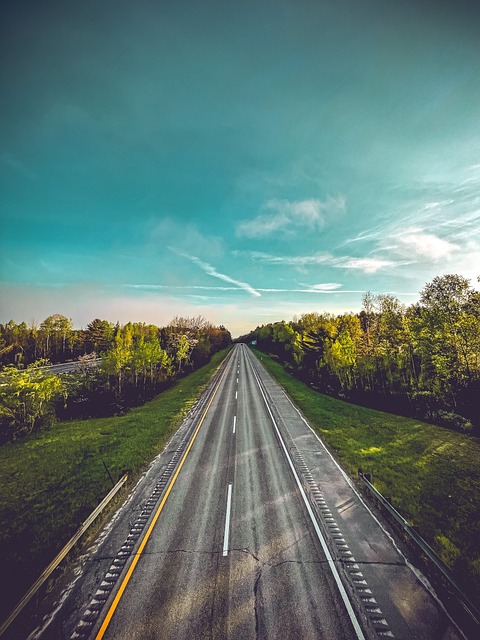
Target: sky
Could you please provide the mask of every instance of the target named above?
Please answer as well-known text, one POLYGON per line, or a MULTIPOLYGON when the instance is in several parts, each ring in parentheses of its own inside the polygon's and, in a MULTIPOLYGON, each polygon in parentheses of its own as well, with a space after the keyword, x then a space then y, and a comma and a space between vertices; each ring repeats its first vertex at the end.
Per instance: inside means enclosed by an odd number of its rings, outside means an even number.
POLYGON ((101 0, 0 0, 0 322, 40 322, 53 312, 71 317, 76 327, 84 327, 95 318, 166 325, 174 316, 202 316, 237 336, 265 323, 289 319, 311 311, 338 313, 360 311, 364 292, 395 294, 406 305, 417 301, 424 285, 443 273, 462 274, 477 288, 480 269, 480 3, 472 0, 243 0, 101 0))

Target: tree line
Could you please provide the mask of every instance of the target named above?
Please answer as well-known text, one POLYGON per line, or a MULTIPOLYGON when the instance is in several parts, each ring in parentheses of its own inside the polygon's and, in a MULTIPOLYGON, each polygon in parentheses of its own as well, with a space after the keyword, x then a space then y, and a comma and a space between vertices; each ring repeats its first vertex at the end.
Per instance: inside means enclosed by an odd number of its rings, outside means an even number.
POLYGON ((452 274, 436 277, 422 289, 418 303, 406 307, 394 295, 365 293, 361 313, 332 314, 311 312, 289 322, 283 321, 260 326, 239 340, 257 343, 258 348, 275 355, 300 378, 324 392, 362 404, 427 420, 462 431, 480 433, 478 402, 480 395, 480 293, 471 286, 469 280, 459 275, 452 274))
POLYGON ((47 317, 40 325, 10 322, 0 325, 0 440, 4 441, 25 434, 52 423, 57 419, 81 418, 111 415, 124 412, 127 408, 142 403, 173 383, 175 379, 208 362, 213 354, 231 343, 231 336, 224 326, 214 326, 202 317, 175 317, 165 328, 143 323, 114 324, 105 320, 95 319, 84 329, 74 330, 72 320, 58 314, 47 317), (78 363, 77 369, 69 374, 54 375, 47 365, 72 360, 78 363))

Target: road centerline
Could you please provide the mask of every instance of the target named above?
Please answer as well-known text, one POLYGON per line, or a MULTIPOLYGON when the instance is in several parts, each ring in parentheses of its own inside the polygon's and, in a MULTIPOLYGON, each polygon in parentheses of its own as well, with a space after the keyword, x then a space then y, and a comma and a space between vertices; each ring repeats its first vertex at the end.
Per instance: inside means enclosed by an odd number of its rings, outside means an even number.
POLYGON ((227 556, 228 554, 229 533, 230 527, 231 508, 232 492, 232 483, 229 483, 228 487, 226 512, 225 523, 224 539, 223 546, 223 556, 227 556))

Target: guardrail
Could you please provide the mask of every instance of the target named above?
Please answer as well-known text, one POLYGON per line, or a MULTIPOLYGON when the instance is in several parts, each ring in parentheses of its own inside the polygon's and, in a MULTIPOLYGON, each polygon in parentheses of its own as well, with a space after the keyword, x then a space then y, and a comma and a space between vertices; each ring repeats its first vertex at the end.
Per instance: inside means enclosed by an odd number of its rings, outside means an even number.
POLYGON ((126 482, 129 474, 125 474, 99 504, 96 508, 83 523, 74 535, 50 564, 46 568, 35 582, 30 588, 0 627, 0 637, 4 633, 11 624, 27 604, 71 550, 85 532, 126 482))
POLYGON ((457 584, 450 569, 446 566, 437 554, 392 505, 387 498, 378 491, 370 481, 370 474, 364 474, 359 470, 358 474, 359 478, 368 490, 398 523, 399 523, 409 536, 441 573, 448 582, 455 594, 458 600, 472 621, 477 627, 480 626, 480 612, 457 584))

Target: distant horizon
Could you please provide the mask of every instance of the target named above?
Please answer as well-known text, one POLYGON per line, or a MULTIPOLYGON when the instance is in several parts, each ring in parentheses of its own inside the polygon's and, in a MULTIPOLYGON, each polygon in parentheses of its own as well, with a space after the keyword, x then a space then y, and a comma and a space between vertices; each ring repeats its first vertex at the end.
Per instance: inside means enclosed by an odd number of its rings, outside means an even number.
POLYGON ((210 2, 155 3, 150 0, 65 3, 18 0, 3 7, 0 36, 2 100, 0 106, 0 319, 26 321, 61 312, 80 326, 97 317, 114 322, 140 321, 162 326, 176 316, 202 316, 240 336, 261 324, 311 312, 359 312, 364 292, 390 293, 408 305, 435 276, 451 273, 467 277, 475 287, 480 267, 480 4, 467 0, 385 2, 264 0, 237 4, 210 2))
MULTIPOLYGON (((304 314, 313 312, 321 314, 328 313, 339 315, 346 313, 358 314, 361 310, 363 297, 368 290, 364 290, 361 294, 359 305, 356 309, 349 308, 345 309, 337 308, 333 310, 325 307, 318 307, 305 309, 299 312, 292 312, 291 316, 277 317, 274 310, 258 322, 245 322, 242 326, 243 330, 237 327, 237 331, 220 319, 208 315, 210 309, 206 309, 204 313, 197 307, 192 308, 189 313, 177 312, 167 319, 164 314, 161 321, 151 318, 160 312, 153 306, 145 312, 145 316, 128 317, 128 307, 123 311, 121 316, 114 319, 101 314, 92 315, 87 317, 86 312, 82 312, 76 316, 58 309, 54 311, 31 315, 28 319, 5 315, 0 316, 0 323, 5 324, 12 320, 17 324, 24 322, 28 325, 34 322, 39 324, 48 317, 57 313, 71 319, 75 330, 85 329, 89 323, 96 319, 106 320, 114 325, 118 323, 122 326, 130 322, 135 322, 155 325, 161 328, 168 325, 176 317, 185 317, 190 318, 201 316, 216 327, 222 325, 232 334, 232 340, 249 333, 259 326, 277 322, 290 322, 304 314), (76 319, 80 314, 83 319, 80 325, 76 319)), ((421 291, 414 294, 407 294, 395 295, 406 307, 419 301, 421 291)), ((479 280, 475 279, 469 283, 475 289, 480 291, 477 281, 479 280)), ((374 295, 393 295, 389 292, 381 292, 369 291, 374 295)))
POLYGON ((0 323, 5 324, 12 320, 17 324, 24 322, 29 326, 33 321, 38 325, 49 316, 56 314, 62 315, 72 320, 74 329, 79 330, 85 329, 90 322, 97 318, 114 324, 118 323, 123 326, 129 322, 136 322, 154 325, 160 327, 167 326, 176 316, 187 317, 203 316, 209 322, 216 326, 223 325, 232 335, 233 339, 249 333, 257 327, 263 324, 285 321, 286 322, 293 321, 294 317, 299 317, 303 314, 314 312, 319 313, 332 313, 336 314, 347 313, 359 313, 361 309, 361 301, 358 309, 333 310, 326 308, 306 308, 299 312, 292 312, 291 316, 277 317, 274 312, 256 322, 245 322, 235 330, 218 316, 219 319, 212 319, 214 314, 209 314, 210 308, 203 313, 196 307, 191 309, 187 313, 180 311, 163 320, 155 320, 155 316, 166 318, 164 314, 158 314, 154 307, 147 309, 144 316, 128 317, 128 310, 120 317, 107 317, 104 313, 90 315, 83 312, 74 314, 65 312, 59 309, 49 312, 31 314, 27 317, 21 317, 17 314, 8 314, 8 310, 1 316, 0 323), (79 322, 78 317, 86 318, 79 322))

